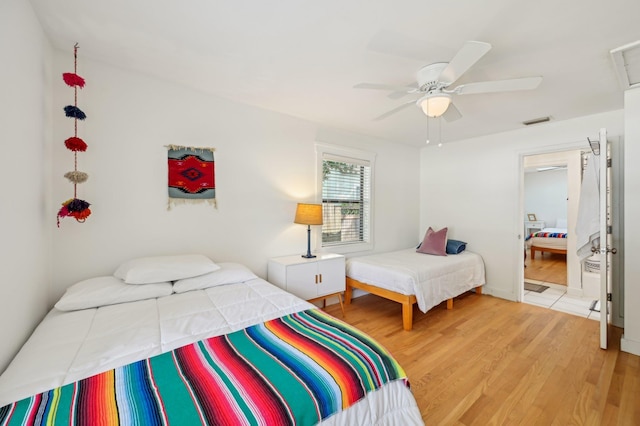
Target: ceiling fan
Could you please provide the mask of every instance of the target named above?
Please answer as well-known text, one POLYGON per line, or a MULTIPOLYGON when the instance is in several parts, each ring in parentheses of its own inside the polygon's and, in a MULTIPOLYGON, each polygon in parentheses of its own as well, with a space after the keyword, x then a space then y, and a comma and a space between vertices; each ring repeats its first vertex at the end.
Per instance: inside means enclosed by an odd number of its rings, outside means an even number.
POLYGON ((365 83, 356 84, 353 88, 364 89, 387 90, 393 91, 387 96, 392 99, 398 99, 407 95, 417 95, 418 99, 407 102, 375 118, 374 120, 381 120, 414 104, 422 109, 428 117, 442 117, 448 121, 453 121, 463 117, 459 111, 452 102, 452 96, 462 95, 536 89, 542 80, 542 76, 469 83, 450 88, 456 81, 491 49, 491 44, 477 41, 467 41, 449 63, 434 63, 423 67, 417 73, 416 83, 406 86, 396 86, 383 84, 365 83))

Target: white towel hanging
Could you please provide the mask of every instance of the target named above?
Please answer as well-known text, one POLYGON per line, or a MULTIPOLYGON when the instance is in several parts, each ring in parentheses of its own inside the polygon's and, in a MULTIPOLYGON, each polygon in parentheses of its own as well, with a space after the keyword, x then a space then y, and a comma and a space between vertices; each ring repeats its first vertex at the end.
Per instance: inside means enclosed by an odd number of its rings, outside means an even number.
POLYGON ((577 254, 581 262, 592 254, 591 248, 599 245, 599 229, 600 225, 599 202, 599 163, 594 155, 590 154, 587 157, 587 164, 585 169, 581 186, 577 221, 575 230, 576 234, 576 238, 577 254))

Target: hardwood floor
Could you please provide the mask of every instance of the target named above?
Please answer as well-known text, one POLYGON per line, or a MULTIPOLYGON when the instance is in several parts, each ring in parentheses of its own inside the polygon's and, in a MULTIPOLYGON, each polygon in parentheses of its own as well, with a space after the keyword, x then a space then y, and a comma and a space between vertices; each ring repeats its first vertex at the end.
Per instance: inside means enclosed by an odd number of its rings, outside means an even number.
MULTIPOLYGON (((345 321, 356 326, 377 339, 391 352, 405 369, 426 425, 477 425, 500 424, 546 425, 640 425, 640 357, 619 351, 621 330, 612 326, 610 334, 610 350, 599 350, 599 323, 592 320, 521 303, 512 302, 490 296, 468 293, 455 299, 453 310, 447 311, 443 303, 425 314, 415 309, 413 331, 402 331, 401 305, 372 295, 357 297, 346 309, 345 321)), ((325 310, 338 318, 343 318, 339 305, 330 305, 325 310)))
POLYGON ((527 256, 525 260, 525 268, 524 275, 525 279, 530 279, 558 284, 563 285, 567 285, 567 270, 566 255, 562 254, 546 253, 537 253, 535 259, 531 259, 530 252, 531 251, 527 250, 527 256))

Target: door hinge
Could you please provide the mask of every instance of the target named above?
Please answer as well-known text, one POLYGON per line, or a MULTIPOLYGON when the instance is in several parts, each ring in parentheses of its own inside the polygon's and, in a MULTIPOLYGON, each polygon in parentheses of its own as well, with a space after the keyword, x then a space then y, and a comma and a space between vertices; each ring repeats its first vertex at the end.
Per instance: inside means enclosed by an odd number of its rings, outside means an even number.
POLYGON ((607 234, 612 234, 612 226, 610 225, 608 225, 606 231, 607 234))
POLYGON ((610 168, 612 167, 612 160, 613 159, 609 158, 607 160, 607 167, 610 168))
POLYGON ((607 301, 612 301, 612 293, 607 293, 607 301))

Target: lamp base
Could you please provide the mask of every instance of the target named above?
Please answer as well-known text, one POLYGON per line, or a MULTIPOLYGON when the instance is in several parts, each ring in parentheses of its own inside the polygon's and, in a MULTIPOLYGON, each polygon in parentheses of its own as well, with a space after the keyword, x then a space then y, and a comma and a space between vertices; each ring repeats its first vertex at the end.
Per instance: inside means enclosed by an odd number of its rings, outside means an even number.
POLYGON ((307 234, 308 239, 307 240, 307 253, 302 255, 300 255, 304 258, 315 258, 316 256, 311 254, 310 245, 310 236, 311 232, 310 225, 308 225, 307 234))

